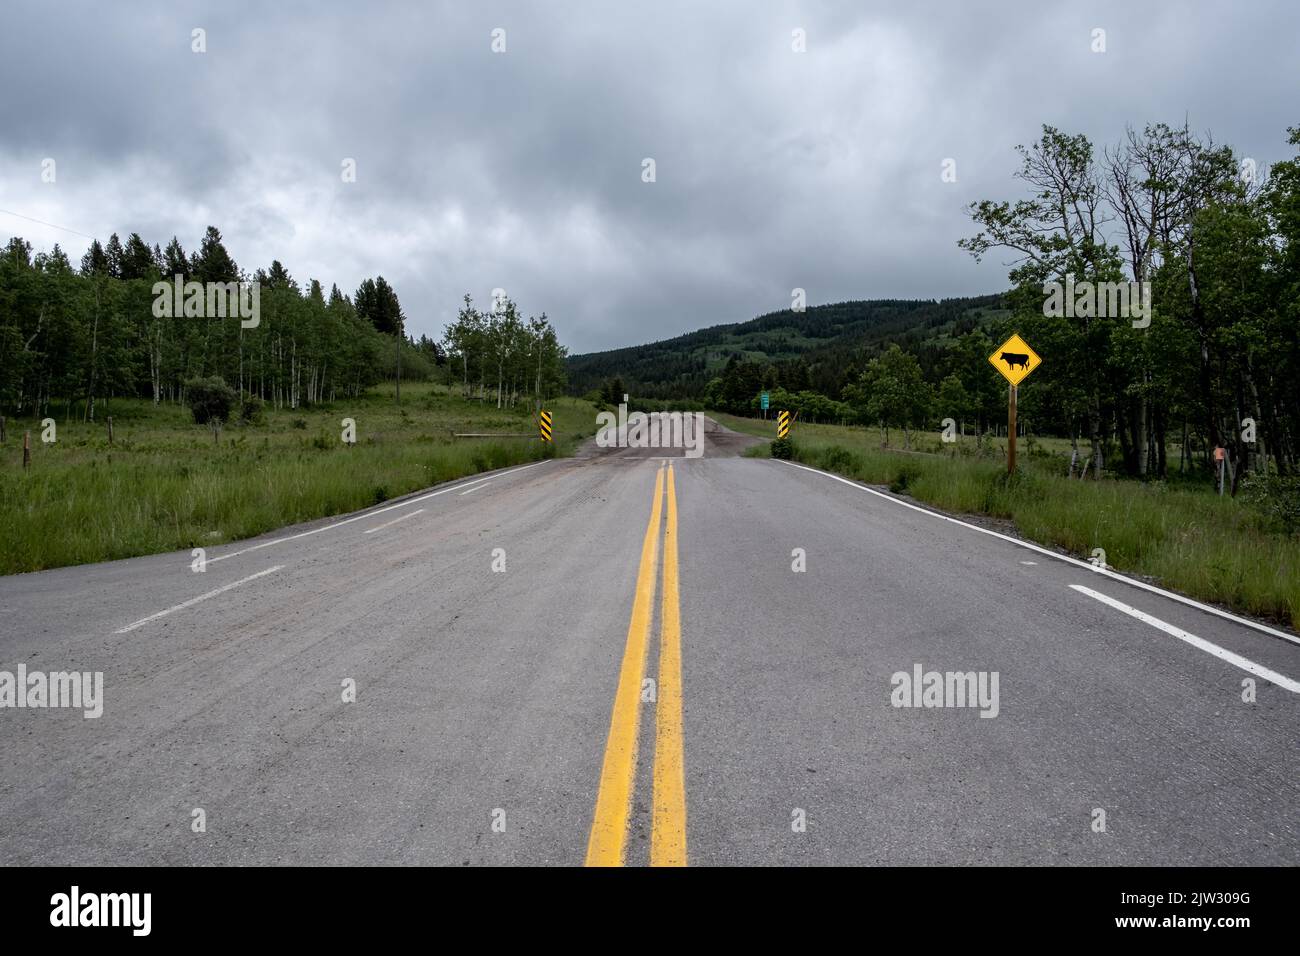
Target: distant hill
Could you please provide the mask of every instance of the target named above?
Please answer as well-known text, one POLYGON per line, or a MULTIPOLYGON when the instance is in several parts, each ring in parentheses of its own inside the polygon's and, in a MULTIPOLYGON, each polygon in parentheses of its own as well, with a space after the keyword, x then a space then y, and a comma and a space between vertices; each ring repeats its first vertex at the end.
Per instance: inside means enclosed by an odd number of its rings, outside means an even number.
POLYGON ((577 395, 598 388, 604 380, 620 377, 628 389, 645 398, 687 398, 700 396, 709 379, 719 374, 731 358, 768 363, 806 362, 811 389, 835 397, 852 373, 894 341, 917 356, 927 373, 954 338, 1006 314, 1000 295, 936 300, 863 300, 809 307, 802 313, 782 309, 744 322, 719 325, 650 344, 571 356, 567 364, 570 389, 577 395))

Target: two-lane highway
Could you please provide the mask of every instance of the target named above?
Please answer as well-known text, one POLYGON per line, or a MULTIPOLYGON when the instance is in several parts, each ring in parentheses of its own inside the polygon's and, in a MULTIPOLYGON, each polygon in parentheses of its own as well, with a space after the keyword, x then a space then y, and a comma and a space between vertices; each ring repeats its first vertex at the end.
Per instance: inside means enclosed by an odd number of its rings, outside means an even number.
POLYGON ((457 482, 374 509, 211 550, 203 573, 185 552, 0 579, 0 671, 103 671, 103 716, 72 709, 0 708, 0 863, 436 863, 451 864, 1156 863, 1293 864, 1300 860, 1300 646, 1287 639, 795 464, 739 457, 740 437, 713 431, 703 459, 663 450, 604 449, 457 482), (900 674, 969 674, 984 699, 953 700, 951 684, 900 702, 900 674))

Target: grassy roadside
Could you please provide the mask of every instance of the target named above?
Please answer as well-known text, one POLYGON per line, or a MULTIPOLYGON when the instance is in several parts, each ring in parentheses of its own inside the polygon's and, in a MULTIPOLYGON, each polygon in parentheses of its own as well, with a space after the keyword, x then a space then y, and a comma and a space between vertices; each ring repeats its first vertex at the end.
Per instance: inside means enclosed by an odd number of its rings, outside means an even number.
MULTIPOLYGON (((881 448, 877 431, 829 425, 798 425, 795 430, 795 458, 803 463, 911 495, 917 500, 952 513, 982 515, 1009 520, 1022 537, 1088 559, 1096 548, 1104 549, 1106 562, 1119 571, 1140 576, 1180 593, 1300 629, 1300 538, 1277 531, 1243 502, 1215 495, 1208 486, 1105 480, 1098 482, 1067 479, 1061 460, 1062 449, 1044 440, 1021 450, 1025 465, 1015 481, 1007 482, 1002 451, 990 448, 983 457, 975 452, 973 438, 943 452, 935 435, 913 436, 913 447, 934 450, 909 452, 881 448)), ((774 438, 774 423, 717 414, 716 419, 734 430, 774 438)), ((754 452, 766 455, 766 444, 754 452)))
POLYGON ((0 573, 15 573, 225 543, 298 522, 352 511, 445 481, 555 455, 568 455, 580 439, 595 432, 594 410, 587 402, 565 398, 547 403, 555 418, 553 450, 534 438, 455 439, 451 432, 537 433, 531 407, 499 411, 492 404, 466 400, 438 385, 404 384, 401 407, 395 406, 391 385, 382 386, 363 398, 297 410, 267 408, 262 423, 223 428, 216 443, 209 428, 194 425, 186 408, 134 400, 114 400, 96 424, 57 421, 57 442, 42 444, 39 422, 8 420, 8 441, 0 449, 0 573), (342 418, 355 419, 357 444, 349 449, 341 442, 342 418), (23 472, 22 430, 32 430, 32 467, 23 472), (114 419, 114 445, 108 445, 104 416, 114 419))

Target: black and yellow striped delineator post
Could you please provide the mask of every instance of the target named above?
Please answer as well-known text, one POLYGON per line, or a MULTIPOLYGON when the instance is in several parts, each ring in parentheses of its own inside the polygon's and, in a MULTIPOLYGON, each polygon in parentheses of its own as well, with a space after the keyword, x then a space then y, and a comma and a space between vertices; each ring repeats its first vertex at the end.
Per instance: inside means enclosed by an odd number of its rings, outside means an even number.
POLYGON ((548 411, 543 410, 539 412, 539 428, 541 439, 545 442, 552 442, 552 413, 548 411))
POLYGON ((778 427, 778 439, 784 439, 788 437, 790 428, 790 413, 787 411, 779 411, 777 419, 778 427))

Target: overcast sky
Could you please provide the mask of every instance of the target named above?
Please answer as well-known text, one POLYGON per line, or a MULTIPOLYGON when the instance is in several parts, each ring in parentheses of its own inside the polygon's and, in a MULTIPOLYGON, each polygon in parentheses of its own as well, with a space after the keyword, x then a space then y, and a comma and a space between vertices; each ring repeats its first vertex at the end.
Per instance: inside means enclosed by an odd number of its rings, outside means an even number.
POLYGON ((278 257, 300 283, 314 277, 352 293, 362 278, 383 273, 400 295, 412 334, 439 336, 467 291, 486 307, 493 287, 505 288, 527 314, 548 313, 573 353, 641 343, 790 306, 791 289, 805 288, 809 304, 880 297, 933 298, 1000 291, 1007 283, 1003 256, 976 265, 954 242, 972 230, 964 208, 973 199, 1015 197, 1013 146, 1034 140, 1044 122, 1109 144, 1130 124, 1189 121, 1264 166, 1289 155, 1285 127, 1300 124, 1300 5, 1293 0, 1237 2, 1004 3, 946 2, 655 2, 259 3, 7 3, 0 31, 0 239, 19 233, 41 250, 59 242, 76 262, 92 237, 137 231, 151 244, 176 237, 192 252, 208 223, 218 225, 235 260, 250 272, 278 257), (192 53, 194 28, 206 30, 206 53, 192 53), (342 182, 343 159, 356 161, 356 182, 342 182), (45 158, 55 159, 55 183, 41 182, 45 158), (1105 53, 1092 52, 1094 28, 1105 29, 1105 53), (645 158, 654 158, 656 182, 641 181, 645 158), (955 159, 956 183, 940 178, 946 158, 955 159), (795 30, 805 31, 806 53, 793 51, 795 30), (505 53, 491 49, 497 28, 504 30, 505 53))

